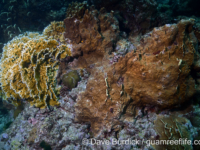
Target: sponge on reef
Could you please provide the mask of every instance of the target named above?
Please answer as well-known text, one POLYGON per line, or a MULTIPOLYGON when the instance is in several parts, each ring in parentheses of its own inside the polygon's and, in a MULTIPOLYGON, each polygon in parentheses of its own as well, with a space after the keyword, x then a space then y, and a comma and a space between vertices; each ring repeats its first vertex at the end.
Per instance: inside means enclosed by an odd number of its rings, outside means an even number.
POLYGON ((71 89, 76 87, 78 82, 80 81, 80 77, 77 71, 75 70, 73 70, 69 72, 68 73, 63 75, 62 78, 63 85, 67 87, 71 90, 71 89))
POLYGON ((3 49, 3 55, 0 61, 0 68, 1 66, 0 75, 1 89, 3 93, 3 99, 7 100, 10 99, 12 100, 13 104, 18 105, 19 103, 18 99, 25 99, 29 101, 33 105, 37 107, 44 108, 50 105, 52 106, 60 104, 57 100, 57 96, 59 95, 60 87, 56 82, 57 71, 59 66, 59 60, 71 55, 70 49, 68 45, 64 44, 64 40, 62 39, 63 31, 64 31, 63 22, 52 22, 49 26, 45 28, 43 34, 33 33, 25 33, 24 35, 20 35, 16 37, 5 45, 3 49))

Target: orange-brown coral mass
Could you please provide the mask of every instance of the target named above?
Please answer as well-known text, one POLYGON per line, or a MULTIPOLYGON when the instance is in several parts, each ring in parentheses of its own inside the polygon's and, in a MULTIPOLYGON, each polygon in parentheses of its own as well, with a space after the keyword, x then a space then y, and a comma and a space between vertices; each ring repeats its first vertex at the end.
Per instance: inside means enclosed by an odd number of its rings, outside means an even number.
MULTIPOLYGON (((76 116, 77 120, 91 122, 92 129, 96 136, 105 128, 108 132, 112 129, 117 130, 122 114, 127 112, 131 115, 133 115, 135 106, 155 106, 161 109, 178 106, 187 101, 195 94, 195 82, 190 73, 191 72, 191 68, 197 57, 197 40, 192 29, 194 22, 193 18, 188 20, 182 20, 177 24, 168 24, 162 27, 156 28, 151 32, 143 36, 139 41, 134 38, 137 49, 138 50, 127 53, 123 58, 123 56, 114 64, 109 63, 110 61, 108 53, 104 55, 103 61, 99 62, 101 66, 96 63, 96 67, 92 70, 87 86, 86 91, 82 93, 78 96, 78 101, 76 104, 76 116)), ((90 49, 97 49, 95 47, 90 46, 90 49)), ((106 49, 105 44, 103 49, 106 49)))
MULTIPOLYGON (((97 10, 95 10, 89 11, 88 8, 85 12, 82 18, 76 18, 75 16, 66 18, 64 21, 66 27, 65 38, 70 40, 72 44, 72 56, 77 56, 90 54, 95 51, 96 58, 94 59, 101 58, 104 54, 105 52, 109 53, 113 50, 113 46, 116 41, 119 34, 119 28, 117 18, 113 17, 112 13, 107 13, 106 14, 105 9, 102 8, 99 13, 97 10)), ((87 60, 85 61, 88 61, 88 57, 87 60)))

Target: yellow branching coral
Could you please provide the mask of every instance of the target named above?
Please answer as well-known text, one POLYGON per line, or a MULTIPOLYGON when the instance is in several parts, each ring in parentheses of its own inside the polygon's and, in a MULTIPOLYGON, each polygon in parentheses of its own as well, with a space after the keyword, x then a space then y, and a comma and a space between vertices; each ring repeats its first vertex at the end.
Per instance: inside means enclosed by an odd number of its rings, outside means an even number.
POLYGON ((0 61, 1 68, 0 73, 1 90, 3 91, 3 98, 6 99, 12 98, 14 104, 19 104, 18 99, 27 99, 33 105, 37 107, 44 108, 49 105, 53 106, 60 104, 57 100, 57 95, 59 94, 60 88, 56 83, 57 72, 59 65, 59 60, 71 55, 71 52, 69 46, 64 44, 62 37, 64 30, 63 26, 63 22, 52 22, 49 26, 45 28, 43 34, 33 33, 26 33, 15 38, 11 41, 6 44, 3 49, 3 55, 0 61))
POLYGON ((63 34, 65 30, 64 26, 64 22, 60 21, 61 22, 57 22, 53 21, 55 22, 51 22, 51 24, 44 29, 43 34, 43 35, 47 36, 52 39, 58 39, 62 42, 64 41, 64 37, 63 34))

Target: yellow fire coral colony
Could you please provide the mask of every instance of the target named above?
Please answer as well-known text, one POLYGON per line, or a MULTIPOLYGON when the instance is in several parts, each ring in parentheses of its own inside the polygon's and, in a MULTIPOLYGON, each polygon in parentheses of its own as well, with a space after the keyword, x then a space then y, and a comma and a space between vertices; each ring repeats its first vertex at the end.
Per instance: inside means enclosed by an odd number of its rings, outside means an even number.
POLYGON ((3 92, 3 98, 7 100, 11 98, 13 103, 16 105, 19 104, 18 99, 27 99, 33 105, 37 107, 44 108, 50 105, 52 106, 60 104, 57 100, 57 96, 60 90, 60 86, 56 85, 56 78, 57 72, 59 65, 59 60, 71 54, 69 46, 63 43, 62 37, 64 29, 63 22, 52 22, 49 26, 45 28, 43 34, 33 33, 26 33, 15 38, 11 41, 6 44, 3 49, 3 55, 0 62, 1 67, 0 76, 1 87, 3 92))

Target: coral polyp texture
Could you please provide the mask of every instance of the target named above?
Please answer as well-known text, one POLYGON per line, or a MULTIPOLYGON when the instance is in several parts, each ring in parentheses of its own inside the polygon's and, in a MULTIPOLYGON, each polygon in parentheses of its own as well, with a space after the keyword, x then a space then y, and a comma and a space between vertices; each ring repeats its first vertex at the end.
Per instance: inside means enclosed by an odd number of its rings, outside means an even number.
POLYGON ((181 20, 178 24, 166 25, 162 27, 158 28, 154 28, 154 30, 148 34, 144 35, 139 44, 137 48, 136 52, 132 52, 127 54, 125 58, 120 59, 118 63, 115 66, 116 70, 124 79, 124 88, 127 93, 132 97, 133 103, 142 106, 150 104, 164 108, 170 107, 181 104, 188 100, 192 97, 195 92, 195 81, 190 73, 193 64, 196 60, 197 52, 197 48, 198 42, 196 38, 192 29, 194 23, 194 19, 189 20, 181 20), (126 63, 126 67, 124 66, 126 63))
MULTIPOLYGON (((160 138, 160 140, 175 140, 173 141, 180 139, 192 139, 192 135, 193 135, 195 130, 192 127, 192 126, 191 122, 187 119, 183 117, 171 116, 167 116, 158 115, 157 118, 158 119, 154 121, 155 126, 154 127, 158 134, 160 138)), ((155 149, 161 149, 165 147, 167 149, 182 149, 193 150, 192 145, 182 144, 176 145, 164 144, 162 145, 154 145, 155 149)))
POLYGON ((64 28, 62 26, 64 22, 52 22, 49 26, 45 28, 43 34, 34 33, 28 32, 22 35, 16 37, 5 45, 3 49, 3 55, 1 59, 1 67, 0 78, 1 86, 3 93, 3 98, 7 100, 12 98, 12 102, 16 105, 20 103, 18 99, 25 99, 37 107, 43 108, 51 105, 52 106, 59 104, 57 97, 59 95, 60 87, 56 82, 57 71, 59 66, 59 60, 64 58, 69 55, 71 55, 70 48, 66 45, 62 43, 62 33, 64 28))
POLYGON ((135 107, 159 107, 160 109, 171 108, 178 106, 191 99, 195 92, 195 81, 191 74, 191 70, 194 63, 198 59, 197 44, 198 42, 194 34, 192 27, 194 23, 194 19, 190 19, 188 20, 182 20, 177 24, 168 24, 162 27, 156 28, 151 32, 142 36, 139 40, 135 39, 133 42, 137 49, 128 53, 123 57, 121 57, 113 63, 109 63, 109 57, 105 55, 104 60, 101 67, 96 67, 93 71, 88 81, 86 90, 78 96, 76 107, 77 119, 83 121, 87 121, 91 122, 93 131, 97 135, 104 127, 108 132, 119 127, 122 114, 126 113, 133 116, 135 107))
POLYGON ((75 16, 80 13, 78 13, 79 11, 83 11, 82 9, 77 12, 73 12, 76 14, 71 14, 72 17, 67 17, 64 21, 66 29, 64 36, 71 41, 72 45, 72 56, 79 56, 83 53, 83 58, 87 57, 86 61, 88 62, 89 57, 96 57, 96 60, 103 57, 104 53, 110 53, 113 49, 113 45, 117 42, 119 34, 119 24, 118 20, 114 17, 112 13, 106 13, 106 11, 103 7, 99 12, 93 8, 89 8, 94 10, 90 11, 88 9, 84 11, 84 15, 80 18, 75 16), (89 54, 90 52, 90 55, 86 55, 89 54))

